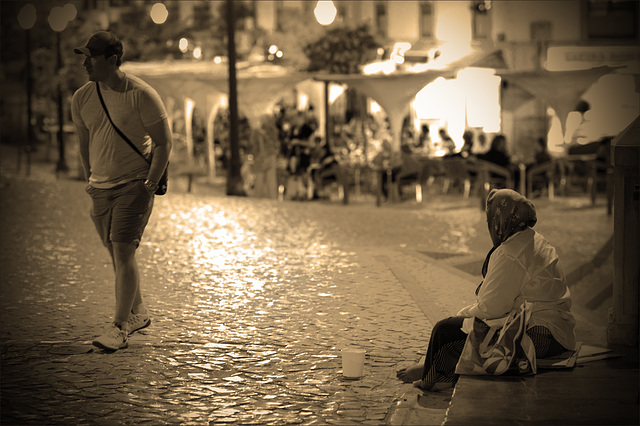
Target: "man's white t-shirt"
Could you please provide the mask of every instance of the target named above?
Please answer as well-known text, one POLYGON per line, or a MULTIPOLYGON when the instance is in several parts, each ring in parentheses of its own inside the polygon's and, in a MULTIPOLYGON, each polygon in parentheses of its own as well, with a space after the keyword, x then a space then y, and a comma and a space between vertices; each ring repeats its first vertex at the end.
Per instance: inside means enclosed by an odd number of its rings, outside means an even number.
MULTIPOLYGON (((138 179, 146 179, 150 165, 129 146, 115 130, 104 111, 97 93, 95 82, 90 81, 74 93, 71 106, 72 118, 75 125, 85 127, 89 133, 90 184, 97 188, 109 188, 138 179)), ((145 128, 166 119, 167 115, 163 102, 157 92, 140 78, 126 74, 120 90, 114 91, 105 84, 99 84, 105 104, 114 123, 140 151, 149 157, 152 150, 152 142, 145 128)))

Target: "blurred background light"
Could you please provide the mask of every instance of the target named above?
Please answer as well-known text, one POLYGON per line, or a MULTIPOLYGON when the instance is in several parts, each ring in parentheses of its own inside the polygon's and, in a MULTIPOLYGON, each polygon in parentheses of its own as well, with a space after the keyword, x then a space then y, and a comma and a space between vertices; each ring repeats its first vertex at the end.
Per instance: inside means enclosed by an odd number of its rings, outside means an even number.
POLYGON ((188 41, 186 38, 181 38, 179 41, 179 48, 182 53, 184 53, 188 51, 189 42, 188 41))
POLYGON ((337 10, 335 6, 331 0, 319 0, 314 10, 314 13, 317 20, 321 25, 330 25, 334 20, 337 14, 337 10))
POLYGON ((48 17, 48 21, 52 30, 59 32, 63 31, 66 27, 69 21, 67 18, 67 15, 62 7, 57 6, 52 8, 48 17))
POLYGON ((77 11, 76 7, 72 4, 70 3, 66 3, 62 8, 62 12, 64 16, 65 19, 69 22, 75 19, 77 15, 77 11))
POLYGON ((331 85, 329 95, 329 102, 332 103, 345 91, 346 87, 342 85, 337 85, 333 84, 335 85, 331 85))
POLYGON ((36 7, 32 4, 25 4, 20 10, 18 17, 18 21, 21 28, 27 30, 31 29, 35 25, 36 19, 36 7))
POLYGON ((163 3, 156 3, 151 7, 150 15, 154 23, 161 24, 165 23, 168 17, 168 11, 166 7, 163 3))

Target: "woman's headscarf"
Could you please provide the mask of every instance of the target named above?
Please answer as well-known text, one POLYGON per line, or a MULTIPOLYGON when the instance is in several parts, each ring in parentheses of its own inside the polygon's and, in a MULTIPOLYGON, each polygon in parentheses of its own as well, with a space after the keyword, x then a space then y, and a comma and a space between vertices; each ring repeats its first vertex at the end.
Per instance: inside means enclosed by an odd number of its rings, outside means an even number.
POLYGON ((494 189, 488 194, 486 202, 486 210, 488 227, 494 247, 497 247, 515 233, 535 225, 537 220, 535 208, 532 202, 517 192, 509 189, 494 189))
MULTIPOLYGON (((487 222, 490 235, 493 243, 493 247, 486 256, 482 269, 482 276, 485 277, 488 269, 488 265, 490 257, 493 252, 498 247, 512 235, 527 228, 533 227, 537 223, 537 218, 535 208, 532 202, 517 192, 509 189, 494 189, 487 195, 486 206, 487 222)), ((476 290, 477 295, 482 284, 476 290)))

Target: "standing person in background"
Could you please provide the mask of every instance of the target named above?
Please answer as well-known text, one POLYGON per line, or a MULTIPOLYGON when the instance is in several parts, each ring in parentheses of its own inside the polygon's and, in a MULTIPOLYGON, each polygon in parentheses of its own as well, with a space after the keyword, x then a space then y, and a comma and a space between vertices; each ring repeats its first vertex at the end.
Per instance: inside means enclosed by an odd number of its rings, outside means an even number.
POLYGON ((92 199, 91 216, 102 241, 109 251, 115 272, 115 314, 112 322, 105 332, 92 342, 95 346, 112 351, 127 347, 129 334, 150 325, 150 318, 141 296, 139 273, 135 254, 152 211, 154 196, 160 179, 168 163, 172 137, 164 104, 155 90, 143 81, 120 70, 123 52, 122 42, 113 34, 102 30, 92 35, 85 46, 74 49, 75 53, 84 55, 83 65, 90 81, 75 92, 72 101, 72 117, 78 133, 81 161, 88 184, 87 191, 92 199), (114 124, 143 153, 152 158, 150 164, 133 150, 115 129, 114 124), (102 94, 105 106, 114 123, 111 123, 100 100, 98 89, 102 94))
POLYGON ((255 177, 254 190, 253 195, 257 197, 271 198, 275 199, 278 195, 276 167, 279 150, 278 130, 276 126, 274 117, 269 114, 263 114, 260 118, 260 125, 256 128, 252 128, 250 139, 250 148, 254 159, 252 170, 255 177))

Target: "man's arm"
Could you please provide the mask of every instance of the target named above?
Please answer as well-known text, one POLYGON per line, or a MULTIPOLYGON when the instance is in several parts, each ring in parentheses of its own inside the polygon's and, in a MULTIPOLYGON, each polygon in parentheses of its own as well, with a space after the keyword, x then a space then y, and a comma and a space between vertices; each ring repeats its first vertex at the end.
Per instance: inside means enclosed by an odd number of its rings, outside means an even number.
POLYGON ((157 123, 146 128, 147 132, 151 138, 154 144, 154 148, 152 161, 147 179, 152 182, 157 184, 159 181, 168 163, 172 145, 172 135, 167 118, 157 123))
POLYGON ((90 169, 91 171, 89 156, 89 132, 87 128, 83 126, 76 124, 75 126, 78 137, 79 145, 79 151, 81 163, 84 173, 85 180, 88 181, 90 176, 90 169))

